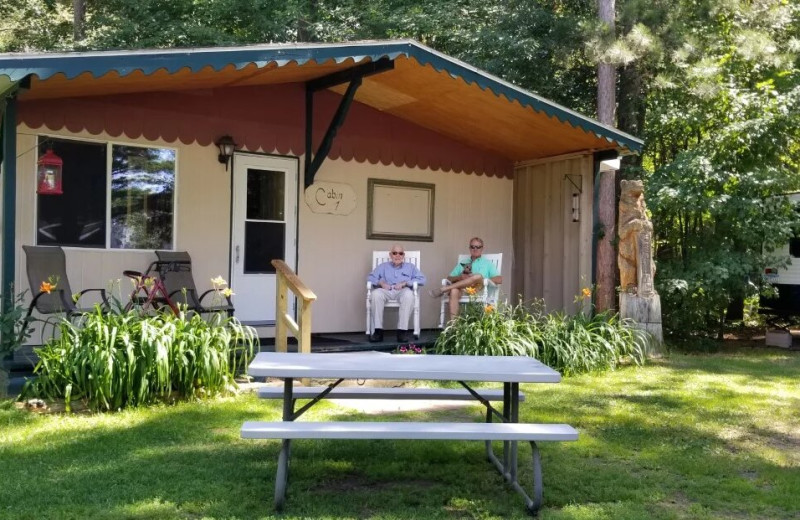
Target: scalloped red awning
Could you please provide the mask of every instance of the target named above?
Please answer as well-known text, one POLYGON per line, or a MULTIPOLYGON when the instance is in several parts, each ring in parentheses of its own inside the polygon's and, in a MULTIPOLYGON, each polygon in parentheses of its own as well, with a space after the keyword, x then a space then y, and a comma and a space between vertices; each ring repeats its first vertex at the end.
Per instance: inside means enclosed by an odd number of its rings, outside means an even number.
MULTIPOLYGON (((220 135, 228 134, 234 137, 238 145, 250 150, 300 156, 304 154, 305 92, 303 83, 117 95, 63 99, 40 99, 20 102, 19 119, 34 129, 45 127, 53 131, 65 128, 71 132, 86 131, 96 136, 105 131, 112 137, 141 138, 211 146, 220 135)), ((355 103, 334 142, 328 157, 366 162, 503 177, 512 177, 513 162, 503 156, 473 147, 360 103, 355 103)), ((314 144, 315 150, 341 98, 330 90, 317 93, 315 104, 314 144)))

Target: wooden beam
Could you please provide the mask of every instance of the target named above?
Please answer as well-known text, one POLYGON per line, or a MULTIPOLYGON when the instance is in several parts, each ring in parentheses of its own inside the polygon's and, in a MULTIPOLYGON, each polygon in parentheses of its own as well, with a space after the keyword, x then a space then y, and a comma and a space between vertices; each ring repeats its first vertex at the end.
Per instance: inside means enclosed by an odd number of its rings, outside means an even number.
POLYGON ((394 69, 394 61, 387 58, 382 58, 374 62, 370 62, 341 71, 335 72, 327 75, 307 82, 307 89, 314 92, 332 87, 344 83, 348 83, 357 78, 362 78, 394 69))
POLYGON ((306 106, 305 167, 304 184, 306 188, 313 184, 316 173, 329 152, 338 130, 344 122, 357 90, 360 86, 364 77, 394 69, 394 62, 385 57, 380 60, 359 65, 346 70, 333 73, 306 83, 306 106), (316 91, 329 88, 349 81, 348 87, 336 112, 316 153, 312 153, 313 143, 313 95, 316 91))
MULTIPOLYGON (((316 173, 329 152, 332 145, 333 140, 344 121, 354 98, 355 93, 363 80, 359 77, 352 80, 333 118, 319 147, 305 173, 305 188, 313 184, 316 173)), ((306 164, 308 164, 309 155, 309 150, 306 150, 306 164)))

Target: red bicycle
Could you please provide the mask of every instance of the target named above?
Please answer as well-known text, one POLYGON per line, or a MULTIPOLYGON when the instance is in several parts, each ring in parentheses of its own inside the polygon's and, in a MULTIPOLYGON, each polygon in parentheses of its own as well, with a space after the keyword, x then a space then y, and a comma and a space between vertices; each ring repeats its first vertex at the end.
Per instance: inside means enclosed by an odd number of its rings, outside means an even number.
POLYGON ((127 312, 135 306, 139 306, 143 309, 149 309, 158 310, 166 306, 170 308, 174 314, 178 315, 180 311, 176 305, 172 302, 161 278, 150 274, 160 262, 153 262, 148 268, 145 273, 133 270, 127 270, 123 271, 124 275, 135 281, 134 289, 131 295, 129 303, 124 307, 127 312))

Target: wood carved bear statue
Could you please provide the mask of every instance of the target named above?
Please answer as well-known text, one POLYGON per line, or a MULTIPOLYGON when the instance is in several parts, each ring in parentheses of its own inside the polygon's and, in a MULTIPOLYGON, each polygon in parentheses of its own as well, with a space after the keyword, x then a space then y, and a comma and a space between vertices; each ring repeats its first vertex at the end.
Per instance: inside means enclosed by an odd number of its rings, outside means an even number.
POLYGON ((623 292, 646 296, 653 293, 653 278, 655 274, 655 266, 652 256, 652 245, 653 226, 646 214, 646 207, 643 194, 644 188, 641 180, 622 180, 619 206, 618 247, 618 264, 620 271, 620 285, 623 292))

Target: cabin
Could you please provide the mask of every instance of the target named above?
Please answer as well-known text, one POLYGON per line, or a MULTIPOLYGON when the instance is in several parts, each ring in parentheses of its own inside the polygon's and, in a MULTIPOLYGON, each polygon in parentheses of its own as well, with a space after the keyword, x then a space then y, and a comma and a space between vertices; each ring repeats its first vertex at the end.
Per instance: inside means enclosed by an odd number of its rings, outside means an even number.
MULTIPOLYGON (((197 284, 210 286, 210 278, 225 276, 233 290, 237 318, 270 331, 275 319, 275 274, 271 259, 283 259, 318 297, 313 306, 313 333, 364 330, 365 282, 374 250, 387 251, 395 241, 420 252, 421 269, 433 285, 449 272, 473 235, 484 238, 487 253, 503 253, 503 294, 508 298, 544 298, 548 309, 575 312, 575 295, 593 282, 595 177, 606 162, 641 150, 642 141, 411 40, 338 43, 280 44, 232 47, 0 55, 0 105, 2 109, 2 287, 28 288, 22 245, 60 245, 65 249, 71 288, 116 287, 123 298, 131 290, 123 270, 143 270, 160 250, 189 251, 197 284), (62 162, 60 179, 41 179, 40 166, 55 157, 62 162)), ((439 303, 423 293, 421 305, 422 328, 437 327, 439 303)))

